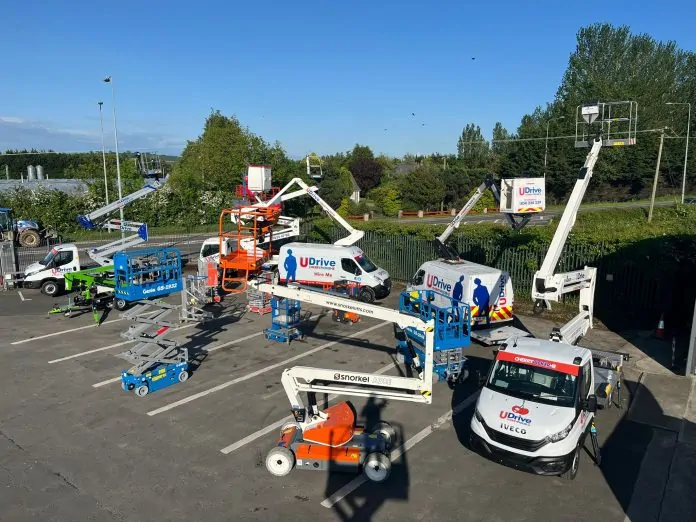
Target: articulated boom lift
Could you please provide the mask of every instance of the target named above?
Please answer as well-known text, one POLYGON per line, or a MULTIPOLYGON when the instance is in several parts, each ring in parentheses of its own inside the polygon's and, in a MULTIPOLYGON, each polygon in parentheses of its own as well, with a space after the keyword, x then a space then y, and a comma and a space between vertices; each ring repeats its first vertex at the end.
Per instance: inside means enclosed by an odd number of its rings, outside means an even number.
POLYGON ((137 233, 135 234, 89 250, 88 255, 101 266, 106 266, 112 264, 112 258, 114 253, 130 248, 148 240, 147 224, 127 220, 113 219, 100 223, 95 221, 137 200, 144 197, 161 188, 162 184, 156 180, 151 180, 146 186, 128 195, 85 215, 77 216, 77 222, 85 228, 89 229, 104 228, 110 230, 120 230, 137 233))
POLYGON ((374 305, 359 303, 351 299, 331 295, 290 285, 286 287, 263 283, 251 282, 260 291, 287 298, 392 322, 402 329, 411 328, 424 332, 425 358, 417 365, 418 376, 410 378, 300 366, 284 370, 281 381, 288 397, 295 421, 282 426, 278 443, 267 455, 266 467, 275 476, 285 476, 294 468, 313 470, 334 470, 355 471, 361 468, 369 479, 376 482, 382 482, 387 479, 391 469, 390 452, 395 442, 395 432, 389 424, 382 422, 369 434, 357 424, 355 410, 349 402, 341 402, 319 412, 316 402, 316 393, 381 398, 428 404, 432 403, 434 320, 425 321, 419 317, 374 305), (302 398, 302 393, 307 393, 307 403, 302 398))
POLYGON ((575 223, 579 208, 591 179, 602 146, 615 146, 634 145, 637 119, 637 102, 625 101, 592 104, 577 107, 580 118, 576 124, 576 147, 592 146, 580 171, 555 233, 540 269, 534 275, 532 289, 532 298, 535 303, 535 311, 540 312, 545 308, 551 309, 550 301, 559 302, 564 294, 580 291, 579 311, 578 315, 562 327, 554 330, 551 335, 551 340, 574 344, 592 328, 594 297, 597 269, 586 265, 583 269, 555 274, 556 269, 569 234, 575 223), (584 127, 597 126, 595 137, 591 142, 585 129, 580 136, 577 130, 579 126, 584 127))
MULTIPOLYGON (((438 256, 447 260, 459 260, 459 253, 451 246, 445 244, 455 229, 459 228, 461 222, 483 195, 486 189, 490 189, 498 205, 500 205, 501 197, 494 180, 492 176, 488 176, 454 218, 440 236, 432 241, 438 256)), ((515 215, 508 213, 504 214, 511 228, 516 231, 522 229, 531 219, 531 214, 523 214, 519 220, 515 220, 515 215)))

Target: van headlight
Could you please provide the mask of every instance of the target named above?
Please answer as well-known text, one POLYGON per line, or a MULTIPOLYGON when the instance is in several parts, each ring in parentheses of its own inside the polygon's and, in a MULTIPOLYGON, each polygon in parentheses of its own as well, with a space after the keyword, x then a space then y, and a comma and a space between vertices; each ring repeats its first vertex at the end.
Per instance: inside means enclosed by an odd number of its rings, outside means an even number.
POLYGON ((560 431, 552 435, 546 437, 545 440, 552 443, 560 441, 566 438, 569 434, 573 428, 574 422, 571 422, 567 427, 560 431))
POLYGON ((484 420, 478 409, 476 407, 474 414, 475 417, 477 421, 483 425, 484 424, 484 420))

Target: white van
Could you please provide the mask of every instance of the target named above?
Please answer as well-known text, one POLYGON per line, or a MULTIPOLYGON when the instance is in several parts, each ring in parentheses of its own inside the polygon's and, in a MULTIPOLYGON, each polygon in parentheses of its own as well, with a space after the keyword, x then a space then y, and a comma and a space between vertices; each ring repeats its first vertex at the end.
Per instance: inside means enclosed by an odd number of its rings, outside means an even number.
POLYGON ((391 290, 391 281, 387 271, 377 266, 356 246, 342 246, 326 244, 298 243, 294 242, 281 246, 278 258, 279 279, 280 283, 295 282, 302 284, 317 286, 329 286, 340 280, 354 281, 360 284, 359 300, 369 302, 387 297, 391 290))
POLYGON ((451 306, 452 300, 470 305, 472 327, 498 325, 512 320, 514 295, 512 283, 508 273, 497 269, 466 261, 454 261, 439 260, 424 262, 418 270, 407 287, 407 291, 424 290, 433 290, 435 294, 434 306, 444 307, 451 306))

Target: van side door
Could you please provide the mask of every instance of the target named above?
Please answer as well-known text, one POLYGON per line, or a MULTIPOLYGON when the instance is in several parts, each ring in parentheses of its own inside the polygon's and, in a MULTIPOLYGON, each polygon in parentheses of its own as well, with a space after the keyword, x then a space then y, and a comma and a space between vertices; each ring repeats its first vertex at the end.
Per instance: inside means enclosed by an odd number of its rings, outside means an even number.
POLYGON ((350 281, 356 281, 360 282, 361 280, 362 271, 355 261, 350 258, 341 258, 341 266, 340 275, 339 279, 346 279, 350 281))

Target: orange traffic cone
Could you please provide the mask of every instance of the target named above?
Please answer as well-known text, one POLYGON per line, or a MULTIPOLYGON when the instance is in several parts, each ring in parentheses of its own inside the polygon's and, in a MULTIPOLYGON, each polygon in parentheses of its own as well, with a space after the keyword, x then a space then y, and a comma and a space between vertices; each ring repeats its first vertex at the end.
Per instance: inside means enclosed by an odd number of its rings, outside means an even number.
POLYGON ((659 320, 657 328, 655 332, 655 334, 656 338, 661 339, 665 338, 664 337, 665 332, 664 317, 664 313, 662 313, 659 320))

